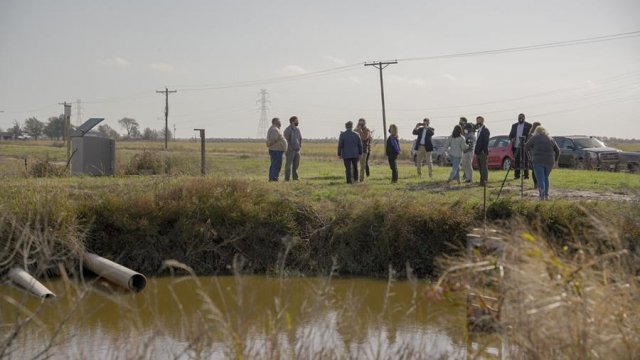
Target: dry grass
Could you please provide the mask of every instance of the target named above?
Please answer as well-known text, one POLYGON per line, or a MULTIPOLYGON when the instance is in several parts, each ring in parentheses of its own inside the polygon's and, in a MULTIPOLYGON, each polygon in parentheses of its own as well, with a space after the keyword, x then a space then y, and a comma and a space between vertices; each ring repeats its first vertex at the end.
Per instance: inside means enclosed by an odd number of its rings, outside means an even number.
POLYGON ((640 355, 640 290, 637 268, 638 255, 622 241, 615 230, 592 219, 597 224, 592 228, 601 233, 593 233, 591 239, 578 238, 568 239, 567 245, 561 247, 533 234, 523 226, 514 226, 511 231, 497 234, 504 240, 504 260, 494 254, 483 254, 474 265, 468 266, 465 259, 449 259, 443 262, 450 269, 429 293, 441 294, 449 287, 471 284, 469 291, 479 293, 483 291, 482 287, 494 283, 498 277, 499 264, 505 268, 504 280, 493 289, 501 290, 502 296, 500 319, 502 339, 507 345, 507 355, 512 358, 532 359, 637 359, 640 355), (488 264, 495 270, 481 271, 483 264, 488 264))

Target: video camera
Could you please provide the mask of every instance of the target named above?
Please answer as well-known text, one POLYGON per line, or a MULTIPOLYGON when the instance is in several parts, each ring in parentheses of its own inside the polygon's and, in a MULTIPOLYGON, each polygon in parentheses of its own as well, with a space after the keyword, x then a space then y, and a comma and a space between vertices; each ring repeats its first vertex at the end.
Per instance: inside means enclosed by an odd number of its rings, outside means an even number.
POLYGON ((520 136, 518 140, 519 140, 518 145, 519 143, 519 147, 524 147, 526 140, 526 136, 520 136))

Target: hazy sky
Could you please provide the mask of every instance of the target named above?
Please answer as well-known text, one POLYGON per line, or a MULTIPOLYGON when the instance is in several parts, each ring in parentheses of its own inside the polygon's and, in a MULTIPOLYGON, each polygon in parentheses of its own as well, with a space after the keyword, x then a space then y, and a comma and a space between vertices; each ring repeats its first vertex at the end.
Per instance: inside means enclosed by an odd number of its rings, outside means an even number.
POLYGON ((298 114, 303 137, 336 137, 346 121, 366 117, 377 136, 383 136, 378 70, 363 66, 364 61, 400 59, 398 63, 384 69, 387 123, 397 123, 402 138, 409 138, 413 125, 427 115, 439 135, 449 135, 459 116, 484 115, 493 135, 506 134, 520 111, 528 115, 528 121, 540 121, 554 134, 582 134, 640 138, 640 36, 583 45, 489 55, 417 60, 405 59, 534 45, 640 31, 640 0, 539 0, 321 1, 252 1, 230 0, 194 1, 58 1, 0 0, 0 111, 0 129, 33 116, 43 121, 62 112, 61 101, 74 102, 72 122, 77 123, 76 99, 82 99, 82 118, 105 117, 106 123, 123 133, 116 120, 132 116, 144 127, 164 127, 164 96, 154 92, 166 86, 179 92, 170 96, 170 128, 175 124, 178 137, 193 137, 193 128, 206 128, 208 137, 256 137, 260 115, 256 101, 260 89, 267 89, 270 95, 269 117, 287 118, 298 114), (347 65, 345 69, 302 78, 288 77, 347 65), (256 83, 274 77, 279 81, 256 83), (223 84, 244 85, 224 88, 223 84))

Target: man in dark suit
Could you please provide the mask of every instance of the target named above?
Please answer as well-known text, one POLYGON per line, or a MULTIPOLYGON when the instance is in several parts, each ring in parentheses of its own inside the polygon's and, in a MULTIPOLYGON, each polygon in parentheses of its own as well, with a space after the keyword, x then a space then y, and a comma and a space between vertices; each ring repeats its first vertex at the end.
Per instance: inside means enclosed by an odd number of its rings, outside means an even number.
POLYGON ((414 148, 417 154, 416 164, 417 168, 417 172, 420 177, 422 176, 422 162, 426 159, 430 179, 432 176, 432 152, 434 149, 432 142, 432 138, 434 134, 434 129, 429 126, 430 122, 429 118, 424 118, 422 123, 418 123, 412 133, 417 136, 414 148))
POLYGON ((363 147, 361 139, 357 133, 353 131, 353 121, 348 121, 345 125, 346 131, 340 133, 337 152, 338 156, 344 161, 346 177, 347 183, 353 183, 354 180, 358 182, 358 160, 363 153, 363 147))
POLYGON ((515 172, 514 170, 515 179, 519 179, 521 174, 521 169, 524 168, 524 178, 529 179, 528 162, 528 155, 523 151, 524 145, 528 139, 529 134, 532 126, 530 123, 525 121, 525 115, 521 113, 518 116, 518 121, 512 125, 509 136, 512 146, 513 153, 515 158, 515 172), (524 136, 524 141, 521 145, 521 140, 524 136))
POLYGON ((477 139, 474 150, 475 155, 477 160, 477 164, 480 174, 480 186, 486 186, 488 181, 488 146, 490 135, 489 129, 484 126, 484 119, 481 115, 476 118, 477 139))

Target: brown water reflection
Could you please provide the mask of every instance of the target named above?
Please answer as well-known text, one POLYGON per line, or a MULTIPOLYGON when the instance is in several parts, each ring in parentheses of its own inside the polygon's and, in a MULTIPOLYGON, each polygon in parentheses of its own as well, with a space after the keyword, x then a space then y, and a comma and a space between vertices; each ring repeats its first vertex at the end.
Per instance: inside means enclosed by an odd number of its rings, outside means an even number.
POLYGON ((25 325, 10 346, 14 358, 32 357, 52 343, 52 349, 47 354, 63 358, 100 357, 189 358, 195 356, 210 358, 236 357, 241 354, 248 358, 396 358, 400 356, 430 358, 465 358, 464 307, 461 300, 432 302, 423 297, 426 284, 407 281, 390 282, 367 279, 289 278, 281 279, 258 276, 163 278, 150 279, 143 293, 113 295, 94 286, 81 286, 60 281, 45 284, 59 296, 55 300, 42 302, 8 285, 0 285, 0 331, 3 341, 10 335, 12 330, 32 313, 35 319, 25 325))

